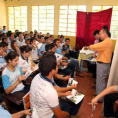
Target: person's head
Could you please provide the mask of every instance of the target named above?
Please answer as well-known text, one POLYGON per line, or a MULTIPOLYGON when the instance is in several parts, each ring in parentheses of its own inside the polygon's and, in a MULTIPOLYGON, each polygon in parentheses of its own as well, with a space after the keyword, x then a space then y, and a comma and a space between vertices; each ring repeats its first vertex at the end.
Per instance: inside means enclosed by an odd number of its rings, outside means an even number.
POLYGON ((50 37, 50 33, 47 33, 47 37, 50 37))
POLYGON ((9 30, 7 33, 8 38, 10 34, 11 33, 13 33, 9 30))
POLYGON ((16 30, 15 30, 15 34, 18 34, 16 33, 20 31, 16 30))
POLYGON ((54 39, 54 43, 58 46, 56 47, 60 47, 60 40, 58 39, 54 39))
POLYGON ((11 40, 14 40, 14 35, 15 34, 11 33, 10 32, 9 37, 11 40))
POLYGON ((105 29, 106 30, 101 30, 100 32, 100 36, 101 40, 104 40, 109 37, 109 31, 105 29))
POLYGON ((52 49, 52 50, 55 54, 56 48, 57 50, 57 45, 55 43, 51 43, 52 49))
POLYGON ((6 37, 7 36, 6 33, 3 33, 3 37, 6 37))
POLYGON ((4 42, 8 43, 8 41, 6 37, 5 36, 2 40, 2 42, 4 42))
POLYGON ((60 35, 58 35, 58 39, 60 39, 60 35))
POLYGON ((108 30, 108 26, 104 25, 102 28, 102 30, 108 30))
POLYGON ((21 39, 23 38, 22 32, 19 32, 18 36, 20 40, 21 39))
POLYGON ((34 34, 34 37, 37 41, 38 39, 38 35, 36 34, 34 34))
POLYGON ((52 76, 57 73, 58 69, 56 61, 56 58, 53 52, 48 52, 44 53, 44 54, 41 58, 39 63, 39 67, 41 74, 41 75, 46 76, 52 75, 50 76, 52 76))
POLYGON ((36 45, 36 39, 35 38, 31 38, 30 41, 30 45, 32 46, 36 45))
POLYGON ((8 49, 8 43, 4 42, 1 42, 3 48, 3 52, 6 52, 8 49))
POLYGON ((19 56, 16 52, 12 51, 8 53, 7 56, 4 57, 4 58, 8 64, 9 64, 14 67, 16 67, 18 64, 19 60, 19 56))
POLYGON ((46 53, 48 51, 52 51, 52 45, 51 44, 47 44, 45 47, 46 53))
POLYGON ((42 35, 42 32, 40 32, 39 35, 42 35))
POLYGON ((1 43, 0 44, 0 55, 4 54, 3 53, 3 47, 1 43))
POLYGON ((45 36, 45 43, 48 44, 49 44, 49 37, 45 36))
POLYGON ((44 41, 44 36, 42 35, 40 35, 39 39, 42 44, 44 41))
POLYGON ((6 30, 6 26, 3 26, 3 30, 6 30))
POLYGON ((62 42, 64 38, 64 36, 62 34, 60 37, 60 41, 62 42))
POLYGON ((70 39, 68 38, 65 39, 65 44, 68 45, 70 44, 70 39))
POLYGON ((93 33, 93 37, 94 35, 95 39, 99 40, 100 38, 100 33, 99 35, 100 31, 98 30, 95 30, 93 33))
POLYGON ((30 37, 33 37, 33 31, 30 31, 30 37))
POLYGON ((16 49, 17 45, 16 40, 12 40, 11 43, 11 47, 16 53, 17 51, 16 49))
POLYGON ((68 49, 62 49, 62 54, 65 55, 67 50, 68 49))
POLYGON ((50 35, 51 42, 52 41, 54 40, 54 36, 52 35, 50 35))
POLYGON ((24 42, 28 45, 30 44, 30 39, 28 39, 24 42))
POLYGON ((31 51, 32 51, 31 47, 27 45, 23 46, 20 47, 21 54, 27 58, 31 55, 31 51))
POLYGON ((24 37, 25 40, 29 39, 28 38, 28 34, 25 34, 24 37))

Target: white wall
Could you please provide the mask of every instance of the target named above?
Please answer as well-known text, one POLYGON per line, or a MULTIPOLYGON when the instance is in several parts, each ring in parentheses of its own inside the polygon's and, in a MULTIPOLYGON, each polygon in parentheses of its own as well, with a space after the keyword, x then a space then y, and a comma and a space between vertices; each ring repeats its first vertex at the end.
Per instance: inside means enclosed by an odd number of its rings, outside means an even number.
POLYGON ((0 31, 5 24, 6 26, 6 9, 5 0, 0 0, 0 31))

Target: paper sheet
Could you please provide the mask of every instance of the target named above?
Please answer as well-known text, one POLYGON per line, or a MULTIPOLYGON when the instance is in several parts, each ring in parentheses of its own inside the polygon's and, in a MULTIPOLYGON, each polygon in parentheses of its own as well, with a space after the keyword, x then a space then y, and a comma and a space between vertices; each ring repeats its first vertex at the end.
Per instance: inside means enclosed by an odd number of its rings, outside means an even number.
POLYGON ((67 87, 69 87, 75 84, 76 85, 79 83, 72 78, 71 77, 68 81, 68 83, 67 87))

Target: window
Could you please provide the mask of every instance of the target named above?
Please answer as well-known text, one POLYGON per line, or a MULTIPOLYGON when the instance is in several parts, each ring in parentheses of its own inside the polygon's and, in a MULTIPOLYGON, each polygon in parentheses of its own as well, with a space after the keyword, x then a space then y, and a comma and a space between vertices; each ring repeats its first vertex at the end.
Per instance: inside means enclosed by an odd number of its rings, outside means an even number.
POLYGON ((14 32, 16 30, 23 31, 27 31, 27 7, 25 6, 21 6, 19 7, 8 7, 8 29, 14 32))
POLYGON ((86 6, 69 6, 65 5, 67 6, 60 6, 60 10, 59 13, 60 11, 59 16, 59 30, 58 34, 61 35, 62 34, 66 36, 76 36, 76 19, 77 11, 85 11, 86 13, 86 6))
POLYGON ((118 37, 118 6, 92 6, 92 12, 96 12, 108 9, 112 7, 113 7, 112 13, 111 26, 110 25, 111 38, 113 39, 118 37))
POLYGON ((32 6, 32 31, 36 30, 43 33, 44 34, 46 34, 48 32, 51 34, 53 34, 54 26, 54 6, 32 6))

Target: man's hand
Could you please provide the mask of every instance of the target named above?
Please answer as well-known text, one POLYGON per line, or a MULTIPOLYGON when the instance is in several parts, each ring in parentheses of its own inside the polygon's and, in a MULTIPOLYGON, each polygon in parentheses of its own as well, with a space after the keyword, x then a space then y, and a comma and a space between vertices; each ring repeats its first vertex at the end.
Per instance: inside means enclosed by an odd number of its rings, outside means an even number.
POLYGON ((87 50, 91 48, 89 46, 85 46, 84 49, 85 50, 87 50))
POLYGON ((23 113, 25 115, 31 115, 33 113, 29 112, 32 110, 30 109, 26 110, 24 110, 23 113))
POLYGON ((68 66, 68 63, 64 62, 61 64, 64 66, 68 66))
POLYGON ((66 92, 65 93, 65 97, 71 95, 72 95, 71 92, 72 91, 68 91, 66 92))
POLYGON ((70 87, 73 89, 77 89, 77 84, 76 86, 75 84, 70 87))
POLYGON ((64 80, 68 80, 72 77, 69 76, 66 76, 65 75, 64 80))
POLYGON ((93 107, 96 103, 97 105, 98 99, 97 97, 96 97, 91 100, 91 104, 93 107))

